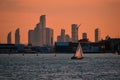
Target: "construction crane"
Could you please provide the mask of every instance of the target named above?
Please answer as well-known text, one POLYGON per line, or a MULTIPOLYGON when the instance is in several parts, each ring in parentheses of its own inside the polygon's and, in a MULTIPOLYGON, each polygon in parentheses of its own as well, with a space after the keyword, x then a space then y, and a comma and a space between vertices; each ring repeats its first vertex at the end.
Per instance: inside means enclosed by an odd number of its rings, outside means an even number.
POLYGON ((81 25, 82 24, 78 25, 76 29, 78 30, 81 25))

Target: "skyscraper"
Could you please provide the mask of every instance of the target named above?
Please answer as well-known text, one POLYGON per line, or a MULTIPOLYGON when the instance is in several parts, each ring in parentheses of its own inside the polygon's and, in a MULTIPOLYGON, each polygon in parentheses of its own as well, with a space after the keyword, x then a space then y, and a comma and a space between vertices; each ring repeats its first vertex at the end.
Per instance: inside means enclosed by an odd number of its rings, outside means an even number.
POLYGON ((69 35, 67 33, 65 36, 65 42, 71 42, 71 39, 69 35))
POLYGON ((53 43, 53 30, 49 28, 50 29, 46 28, 46 16, 45 15, 41 15, 39 21, 39 23, 37 23, 33 31, 30 31, 28 34, 28 43, 32 43, 30 42, 33 41, 32 44, 33 42, 33 46, 41 46, 52 45, 53 43), (34 35, 34 39, 32 40, 33 37, 31 36, 34 35), (50 38, 51 38, 51 39, 50 40, 50 38))
POLYGON ((65 34, 65 29, 61 29, 61 33, 60 36, 57 36, 57 42, 70 42, 71 40, 70 36, 67 34, 65 34))
POLYGON ((87 33, 83 33, 82 36, 83 39, 87 39, 87 33))
POLYGON ((17 30, 16 28, 15 35, 15 44, 20 44, 20 32, 19 27, 17 30))
POLYGON ((9 32, 7 38, 7 44, 11 44, 11 32, 9 32))
POLYGON ((72 35, 72 42, 77 42, 78 40, 78 28, 77 24, 72 24, 71 27, 72 31, 71 29, 72 33, 71 31, 72 35))
POLYGON ((43 46, 43 40, 42 42, 43 39, 42 38, 43 34, 42 29, 40 23, 36 24, 36 27, 34 29, 34 46, 43 46))
POLYGON ((95 42, 98 42, 100 39, 100 31, 97 27, 95 30, 95 42))
POLYGON ((62 36, 57 36, 57 42, 62 42, 61 37, 62 36))
POLYGON ((39 25, 40 29, 41 37, 42 41, 41 39, 43 47, 45 44, 46 46, 46 15, 41 15, 40 18, 40 27, 39 25))
POLYGON ((65 29, 61 29, 61 42, 65 42, 65 29))
POLYGON ((53 46, 53 29, 47 28, 46 29, 46 45, 49 46, 53 46))
POLYGON ((46 26, 46 15, 41 15, 40 18, 41 27, 45 28, 46 26))
POLYGON ((30 44, 34 45, 34 30, 29 30, 28 33, 28 44, 30 44))
POLYGON ((40 18, 40 20, 38 24, 36 24, 36 27, 34 29, 34 37, 35 35, 34 40, 34 46, 42 46, 46 45, 46 20, 45 15, 41 15, 40 18))

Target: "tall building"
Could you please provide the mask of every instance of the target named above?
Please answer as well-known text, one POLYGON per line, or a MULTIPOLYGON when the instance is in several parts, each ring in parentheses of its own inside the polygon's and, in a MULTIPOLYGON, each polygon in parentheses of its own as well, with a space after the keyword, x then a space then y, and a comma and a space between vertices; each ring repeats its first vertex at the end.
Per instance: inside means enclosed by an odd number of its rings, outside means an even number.
POLYGON ((53 37, 53 30, 49 28, 50 29, 46 28, 46 16, 45 15, 41 15, 39 21, 38 25, 37 23, 33 31, 33 33, 31 32, 27 34, 30 34, 28 38, 28 43, 31 43, 29 42, 33 41, 32 44, 33 42, 33 46, 39 46, 43 47, 41 46, 52 45, 53 43, 53 39, 52 41, 53 37), (30 39, 33 38, 32 35, 34 35, 34 38, 33 40, 30 39), (51 38, 51 39, 50 40, 50 38, 51 38), (48 39, 49 39, 49 40, 48 41, 48 39))
POLYGON ((61 37, 62 36, 57 36, 57 42, 62 42, 61 37))
POLYGON ((58 37, 57 35, 57 42, 70 42, 71 40, 70 36, 67 34, 65 34, 65 29, 61 29, 61 33, 58 37))
POLYGON ((45 28, 46 26, 46 15, 41 15, 40 18, 41 27, 45 28))
POLYGON ((99 28, 96 28, 95 31, 95 42, 98 42, 100 39, 100 32, 99 28))
POLYGON ((41 15, 40 17, 40 21, 37 25, 36 23, 36 27, 34 29, 34 36, 35 34, 34 41, 34 46, 42 46, 46 45, 46 20, 45 15, 41 15))
POLYGON ((82 39, 87 39, 87 33, 83 33, 82 35, 82 39))
POLYGON ((46 46, 46 15, 41 15, 40 18, 40 27, 39 25, 40 29, 41 37, 42 41, 41 39, 43 47, 45 44, 46 46))
POLYGON ((40 27, 39 25, 40 28, 41 40, 43 46, 46 45, 46 15, 41 15, 40 18, 40 27))
POLYGON ((7 44, 11 44, 11 32, 9 32, 7 38, 7 44))
POLYGON ((30 44, 34 45, 34 30, 29 30, 28 33, 28 44, 30 44))
POLYGON ((46 45, 49 46, 53 46, 53 29, 47 28, 46 29, 46 45))
POLYGON ((42 33, 42 28, 40 28, 41 26, 39 22, 37 25, 36 23, 36 27, 34 29, 34 42, 33 46, 43 46, 42 38, 43 32, 42 33))
POLYGON ((65 42, 71 42, 71 39, 69 35, 67 33, 65 36, 65 42))
POLYGON ((78 25, 76 24, 72 24, 71 27, 72 31, 71 29, 72 33, 71 31, 72 37, 72 42, 77 42, 78 40, 78 25))
POLYGON ((20 44, 20 29, 18 29, 20 28, 16 29, 15 34, 15 44, 20 44))
POLYGON ((61 42, 65 42, 65 29, 61 29, 61 42))

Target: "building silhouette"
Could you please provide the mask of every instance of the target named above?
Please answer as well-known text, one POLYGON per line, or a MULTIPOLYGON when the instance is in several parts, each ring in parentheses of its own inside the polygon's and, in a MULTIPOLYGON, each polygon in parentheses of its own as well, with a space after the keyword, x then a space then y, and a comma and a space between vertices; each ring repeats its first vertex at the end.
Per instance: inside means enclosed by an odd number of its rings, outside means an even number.
POLYGON ((40 20, 39 25, 40 23, 39 28, 41 29, 39 29, 41 34, 40 39, 41 37, 42 46, 46 45, 46 15, 42 15, 40 16, 40 20))
POLYGON ((65 36, 65 41, 67 42, 71 42, 71 39, 69 35, 67 33, 65 36))
POLYGON ((58 37, 57 35, 57 42, 65 42, 65 29, 61 29, 61 33, 58 37))
POLYGON ((62 42, 60 34, 58 37, 57 35, 57 42, 62 42))
POLYGON ((65 29, 61 29, 61 33, 58 37, 57 35, 57 42, 70 42, 71 40, 70 36, 67 34, 65 34, 65 29))
POLYGON ((7 44, 11 44, 11 32, 9 32, 7 36, 7 44))
POLYGON ((28 44, 34 44, 34 30, 29 30, 28 33, 28 44))
POLYGON ((65 29, 61 29, 61 42, 65 42, 65 29))
POLYGON ((41 15, 40 18, 40 23, 42 28, 45 28, 46 26, 46 15, 41 15))
POLYGON ((34 34, 33 32, 34 37, 34 41, 32 45, 37 46, 43 46, 42 40, 42 36, 43 32, 42 34, 42 28, 40 28, 41 26, 39 22, 37 25, 36 23, 36 27, 34 29, 34 34))
POLYGON ((82 39, 87 39, 87 33, 83 33, 82 35, 82 39))
POLYGON ((99 28, 96 28, 95 31, 95 42, 96 42, 100 41, 100 32, 99 28))
POLYGON ((53 46, 53 29, 49 28, 46 28, 46 45, 49 46, 53 46))
POLYGON ((15 32, 15 44, 20 44, 20 29, 18 27, 15 32))
POLYGON ((71 25, 71 29, 72 33, 71 31, 72 37, 72 42, 78 42, 78 25, 77 24, 73 24, 71 25))
POLYGON ((45 15, 41 15, 39 21, 36 25, 33 31, 29 30, 31 31, 28 31, 28 43, 30 43, 34 46, 41 46, 42 47, 47 45, 51 46, 53 43, 53 30, 49 28, 46 27, 46 16, 45 15))
POLYGON ((34 34, 33 32, 34 37, 33 44, 35 46, 42 46, 46 45, 46 22, 45 15, 42 15, 41 14, 39 23, 37 23, 35 28, 34 29, 34 34))

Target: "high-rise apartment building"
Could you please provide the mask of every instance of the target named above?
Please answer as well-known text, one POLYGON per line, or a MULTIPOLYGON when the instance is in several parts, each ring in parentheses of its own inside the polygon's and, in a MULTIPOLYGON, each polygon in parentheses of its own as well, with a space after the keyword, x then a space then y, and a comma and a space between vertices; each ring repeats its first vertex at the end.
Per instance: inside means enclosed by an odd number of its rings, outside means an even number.
POLYGON ((83 33, 82 35, 82 39, 87 39, 87 33, 83 33))
MULTIPOLYGON (((46 16, 45 15, 41 15, 39 21, 38 25, 37 23, 36 26, 33 31, 33 33, 31 31, 31 36, 29 36, 30 38, 33 34, 34 36, 34 39, 32 40, 33 42, 33 46, 41 46, 52 45, 53 43, 53 30, 49 28, 49 31, 47 27, 46 29, 46 16), (49 36, 49 40, 47 40, 48 38, 49 36), (47 36, 47 37, 46 38, 46 36, 47 36), (50 38, 51 38, 51 39, 50 40, 50 38), (50 42, 51 42, 51 43, 50 44, 50 42), (48 43, 49 43, 49 44, 48 45, 48 43)), ((30 42, 28 38, 28 44, 30 42)), ((28 34, 29 34, 29 33, 28 32, 28 34)))
POLYGON ((71 25, 71 29, 72 33, 71 31, 72 37, 72 42, 77 42, 78 40, 78 25, 77 24, 73 24, 71 25))
POLYGON ((11 32, 9 32, 7 38, 7 44, 11 44, 11 32))
POLYGON ((40 26, 40 31, 41 37, 40 35, 41 41, 43 46, 46 45, 46 15, 41 15, 40 18, 40 23, 39 21, 40 25, 39 28, 40 26))
POLYGON ((15 34, 15 44, 20 44, 20 29, 18 29, 20 28, 16 29, 15 34))
POLYGON ((95 42, 98 42, 100 39, 100 32, 99 28, 96 28, 95 31, 95 42))
POLYGON ((40 23, 36 24, 36 27, 34 29, 34 42, 33 46, 43 46, 42 38, 43 32, 42 34, 42 29, 40 23))
POLYGON ((65 42, 71 42, 71 39, 69 35, 67 33, 65 36, 65 42))
POLYGON ((61 29, 61 42, 65 42, 65 29, 61 29))
POLYGON ((67 34, 65 34, 65 29, 61 29, 61 33, 58 37, 57 35, 57 42, 70 42, 71 40, 70 36, 67 34))
POLYGON ((53 46, 53 29, 47 28, 46 29, 46 45, 49 46, 53 46))
POLYGON ((61 37, 62 36, 57 36, 57 42, 62 42, 61 37))
POLYGON ((41 27, 44 28, 46 27, 46 15, 41 15, 40 18, 41 27))
POLYGON ((46 45, 46 22, 45 15, 41 15, 43 16, 40 16, 40 21, 37 25, 36 23, 36 27, 34 29, 34 46, 42 46, 46 45))
POLYGON ((34 30, 29 30, 28 33, 28 44, 30 44, 34 45, 34 30))

